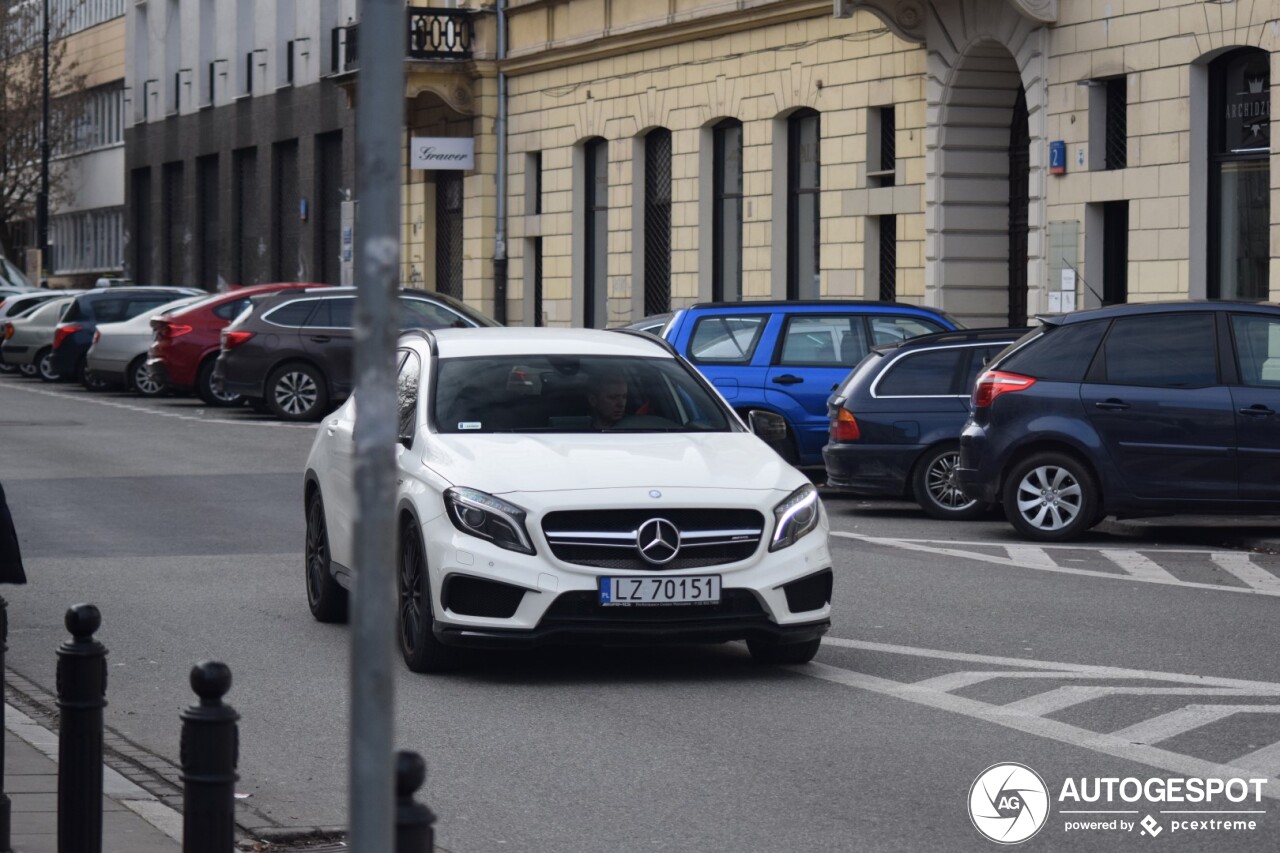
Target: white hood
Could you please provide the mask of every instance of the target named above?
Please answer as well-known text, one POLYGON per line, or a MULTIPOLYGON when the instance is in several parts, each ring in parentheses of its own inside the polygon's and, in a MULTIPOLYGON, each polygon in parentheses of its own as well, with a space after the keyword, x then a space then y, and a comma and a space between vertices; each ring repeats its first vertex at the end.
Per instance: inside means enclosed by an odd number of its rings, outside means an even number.
POLYGON ((471 487, 494 494, 613 488, 706 488, 744 490, 793 490, 808 480, 751 433, 516 434, 431 434, 426 443, 423 463, 453 484, 471 487))

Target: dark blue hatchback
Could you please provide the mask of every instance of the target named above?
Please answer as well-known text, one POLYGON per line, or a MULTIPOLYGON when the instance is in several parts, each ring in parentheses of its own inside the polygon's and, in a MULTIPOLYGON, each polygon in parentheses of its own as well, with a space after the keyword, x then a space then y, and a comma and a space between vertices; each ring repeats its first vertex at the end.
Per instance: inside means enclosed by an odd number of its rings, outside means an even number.
POLYGON ((1049 541, 1074 539, 1107 515, 1130 517, 1190 513, 1280 512, 1280 305, 1204 301, 1116 306, 1051 317, 998 358, 976 383, 973 415, 962 433, 960 478, 963 491, 979 501, 1001 501, 1012 525, 1028 538, 1049 541))
POLYGON ((124 321, 188 295, 198 295, 204 291, 189 288, 148 286, 136 287, 101 288, 83 293, 72 303, 55 331, 52 360, 54 370, 65 380, 84 380, 86 354, 91 345, 98 324, 124 321))
POLYGON ((956 321, 938 310, 900 303, 845 300, 814 301, 752 301, 697 304, 677 312, 662 330, 663 336, 711 382, 734 409, 745 418, 751 411, 767 411, 781 415, 787 423, 787 439, 780 449, 793 465, 818 467, 822 465, 822 449, 827 437, 827 398, 871 347, 959 327, 956 321))
POLYGON ((914 499, 934 518, 963 519, 979 516, 986 506, 964 495, 956 480, 960 433, 970 413, 971 391, 976 377, 995 356, 1024 333, 1027 329, 988 329, 937 333, 874 348, 828 399, 829 439, 822 451, 827 473, 827 486, 865 496, 914 499))

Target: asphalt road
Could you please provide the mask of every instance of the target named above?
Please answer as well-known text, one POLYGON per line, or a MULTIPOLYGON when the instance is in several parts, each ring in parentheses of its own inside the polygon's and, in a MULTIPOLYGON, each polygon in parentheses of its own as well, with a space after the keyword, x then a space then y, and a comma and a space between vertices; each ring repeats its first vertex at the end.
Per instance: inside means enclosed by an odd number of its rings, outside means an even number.
MULTIPOLYGON (((1027 849, 1091 851, 1145 847, 1144 817, 1167 849, 1273 850, 1280 839, 1280 661, 1274 649, 1280 601, 1280 558, 1183 540, 1173 545, 1100 533, 1071 548, 1029 548, 998 518, 955 525, 929 520, 911 506, 828 496, 837 578, 834 629, 814 665, 756 667, 739 644, 659 650, 560 650, 483 657, 465 674, 428 678, 401 671, 396 686, 397 744, 423 753, 430 765, 424 800, 438 813, 437 843, 453 853, 647 851, 887 851, 996 849, 969 817, 970 786, 993 763, 1020 762, 1044 778, 1052 811, 1027 849), (1064 803, 1059 796, 1066 781, 1097 778, 1268 778, 1257 801, 1064 803), (1254 820, 1253 830, 1180 829, 1174 821, 1254 820), (1067 829, 1068 823, 1114 821, 1133 827, 1067 829), (1232 815, 1171 814, 1207 808, 1232 815)), ((226 661, 235 673, 229 700, 241 714, 241 825, 264 834, 341 827, 345 823, 347 628, 312 621, 302 586, 301 472, 314 428, 281 425, 246 411, 210 410, 187 398, 149 401, 2 376, 0 380, 0 474, 17 523, 31 584, 9 590, 9 669, 48 703, 66 606, 90 600, 104 612, 99 638, 110 648, 107 723, 116 734, 169 763, 177 760, 179 711, 193 700, 186 679, 191 664, 206 657, 226 661)))

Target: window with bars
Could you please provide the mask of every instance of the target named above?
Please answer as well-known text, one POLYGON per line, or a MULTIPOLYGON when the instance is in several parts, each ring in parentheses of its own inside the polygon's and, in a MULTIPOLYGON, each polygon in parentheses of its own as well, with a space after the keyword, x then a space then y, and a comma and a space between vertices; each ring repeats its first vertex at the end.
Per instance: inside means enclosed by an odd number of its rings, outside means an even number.
POLYGON ((895 108, 891 106, 870 107, 867 116, 867 152, 868 156, 866 169, 867 187, 890 187, 895 185, 896 175, 896 129, 895 108))
POLYGON ((896 301, 896 215, 884 215, 879 217, 878 263, 879 285, 879 299, 883 301, 896 301))
POLYGON ((115 207, 81 212, 52 217, 49 222, 50 248, 50 269, 53 274, 67 274, 118 271, 123 268, 123 233, 124 207, 115 207))
POLYGON ((787 296, 789 300, 819 298, 820 254, 820 115, 815 111, 806 109, 793 114, 788 121, 788 234, 787 253, 788 259, 787 296))
POLYGON ((735 119, 726 119, 715 126, 713 132, 713 255, 712 300, 741 300, 742 286, 743 195, 743 125, 735 119))
POLYGON ((1127 80, 1124 76, 1110 79, 1105 82, 1105 140, 1104 167, 1109 170, 1125 168, 1127 163, 1127 80))
POLYGON ((670 311, 671 240, 672 137, 669 130, 657 127, 645 136, 644 254, 644 316, 670 311))
POLYGON ((435 172, 436 184, 436 288, 437 292, 460 299, 463 295, 463 177, 461 171, 444 170, 435 172))
POLYGON ((607 141, 601 137, 588 141, 584 147, 585 161, 585 220, 584 295, 583 316, 585 328, 596 328, 600 321, 598 313, 607 292, 608 228, 608 168, 607 141))

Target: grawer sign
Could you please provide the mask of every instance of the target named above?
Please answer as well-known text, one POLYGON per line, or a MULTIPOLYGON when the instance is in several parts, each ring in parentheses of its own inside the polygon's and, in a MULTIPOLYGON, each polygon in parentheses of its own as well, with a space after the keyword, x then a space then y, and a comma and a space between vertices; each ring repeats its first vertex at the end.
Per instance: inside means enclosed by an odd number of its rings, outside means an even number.
POLYGON ((1022 843, 1039 833, 1050 822, 1051 800, 1055 800, 1062 831, 1071 835, 1128 834, 1152 839, 1164 833, 1199 836, 1202 844, 1212 844, 1211 838, 1260 831, 1266 808, 1261 805, 1266 778, 1092 777, 1066 778, 1054 798, 1043 777, 1025 765, 1005 762, 988 768, 976 778, 969 792, 969 816, 978 832, 989 840, 1004 845, 1022 843))
POLYGON ((411 139, 410 168, 422 170, 471 170, 475 169, 474 138, 426 137, 415 137, 411 139))

